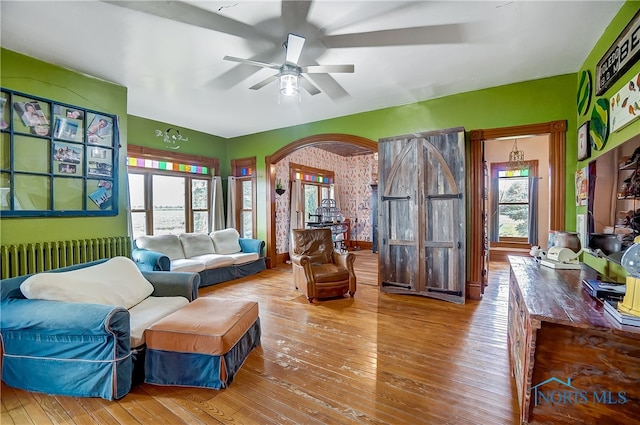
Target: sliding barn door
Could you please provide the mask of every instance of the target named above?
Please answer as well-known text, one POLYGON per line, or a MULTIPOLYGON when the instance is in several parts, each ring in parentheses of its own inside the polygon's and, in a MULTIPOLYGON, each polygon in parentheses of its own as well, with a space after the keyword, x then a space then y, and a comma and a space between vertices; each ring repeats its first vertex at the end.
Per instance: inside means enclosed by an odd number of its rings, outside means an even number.
POLYGON ((380 285, 384 292, 422 295, 462 303, 464 302, 465 274, 465 166, 464 129, 456 129, 387 138, 379 140, 379 237, 380 285))

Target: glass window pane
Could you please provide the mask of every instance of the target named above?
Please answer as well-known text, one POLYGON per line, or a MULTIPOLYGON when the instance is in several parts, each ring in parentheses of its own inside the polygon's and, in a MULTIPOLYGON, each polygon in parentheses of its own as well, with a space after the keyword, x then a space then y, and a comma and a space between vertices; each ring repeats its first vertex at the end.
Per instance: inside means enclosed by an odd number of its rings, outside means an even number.
POLYGON ((528 178, 501 178, 499 181, 499 203, 527 203, 528 201, 529 188, 528 183, 528 178))
POLYGON ((242 186, 242 209, 252 209, 252 180, 244 180, 241 182, 242 186))
POLYGON ((318 206, 318 186, 314 185, 308 185, 304 184, 305 202, 305 218, 307 213, 314 214, 318 206))
POLYGON ((0 210, 8 210, 10 206, 10 173, 0 173, 0 210))
POLYGON ((528 237, 528 227, 529 205, 499 205, 499 237, 528 237))
POLYGON ((252 220, 253 216, 252 211, 243 211, 241 214, 241 229, 240 236, 244 238, 253 238, 253 222, 252 220))
POLYGON ((133 235, 134 239, 140 236, 147 235, 146 228, 146 212, 131 212, 131 216, 133 231, 133 235))
POLYGON ((208 181, 204 180, 195 180, 195 179, 191 181, 192 201, 192 209, 208 209, 208 196, 209 192, 208 187, 208 181))
POLYGON ((10 139, 8 133, 0 133, 0 168, 7 170, 10 168, 10 139))
POLYGON ((59 142, 54 142, 53 147, 53 172, 57 174, 83 176, 83 146, 78 144, 59 142))
POLYGON ((321 189, 321 199, 330 199, 331 197, 330 191, 330 187, 326 186, 322 186, 321 189))
POLYGON ((15 175, 15 201, 14 210, 50 210, 50 177, 31 175, 15 175))
POLYGON ((25 136, 16 136, 14 138, 14 147, 15 151, 14 162, 14 167, 15 171, 22 171, 48 173, 50 160, 49 145, 49 140, 25 136))
POLYGON ((209 225, 209 213, 205 211, 194 211, 193 214, 193 228, 194 226, 193 232, 208 233, 209 225))
POLYGON ((134 210, 145 209, 145 196, 144 175, 140 174, 128 174, 129 192, 131 207, 134 210))
POLYGON ((83 210, 83 180, 78 178, 54 178, 54 210, 83 210))
POLYGON ((166 234, 178 234, 186 231, 185 218, 185 178, 180 177, 157 175, 153 175, 153 189, 152 193, 153 201, 153 235, 166 234))

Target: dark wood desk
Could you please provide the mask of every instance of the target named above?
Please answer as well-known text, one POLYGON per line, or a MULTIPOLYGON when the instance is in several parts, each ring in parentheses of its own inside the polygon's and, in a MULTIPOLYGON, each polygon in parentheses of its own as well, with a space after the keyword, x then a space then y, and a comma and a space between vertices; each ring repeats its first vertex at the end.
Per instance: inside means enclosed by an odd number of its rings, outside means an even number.
POLYGON ((510 256, 510 279, 508 343, 512 370, 516 384, 522 423, 585 424, 636 424, 640 415, 640 328, 618 325, 605 316, 601 301, 592 298, 582 287, 582 279, 599 278, 598 273, 584 264, 581 270, 556 270, 541 266, 532 258, 510 256))

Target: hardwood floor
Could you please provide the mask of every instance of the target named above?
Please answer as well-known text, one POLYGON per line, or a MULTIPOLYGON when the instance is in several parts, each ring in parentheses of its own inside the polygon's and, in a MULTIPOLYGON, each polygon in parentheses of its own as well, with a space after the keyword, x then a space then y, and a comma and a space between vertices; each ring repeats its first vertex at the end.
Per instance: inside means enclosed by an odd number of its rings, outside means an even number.
POLYGON ((283 265, 251 277, 201 289, 199 296, 255 300, 259 302, 262 328, 262 345, 252 352, 228 389, 219 391, 191 388, 138 385, 125 398, 112 402, 95 398, 80 398, 44 395, 11 388, 2 383, 0 424, 9 424, 357 424, 514 424, 518 422, 517 403, 510 373, 506 339, 507 331, 508 269, 507 263, 491 263, 490 282, 482 301, 470 301, 461 305, 414 296, 380 294, 377 288, 377 260, 372 251, 359 251, 356 263, 359 284, 355 297, 316 301, 312 305, 291 287, 291 267, 283 265))

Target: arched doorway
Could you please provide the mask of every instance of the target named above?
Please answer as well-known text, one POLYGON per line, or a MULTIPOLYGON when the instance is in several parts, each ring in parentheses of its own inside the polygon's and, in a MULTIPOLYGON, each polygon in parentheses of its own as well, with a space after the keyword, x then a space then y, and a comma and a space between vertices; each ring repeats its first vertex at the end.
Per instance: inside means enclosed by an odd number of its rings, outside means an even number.
POLYGON ((290 154, 305 147, 332 144, 349 144, 356 148, 377 152, 378 149, 377 142, 363 137, 347 134, 332 133, 330 134, 321 134, 305 137, 297 140, 281 148, 271 155, 265 158, 265 165, 268 197, 267 208, 267 229, 266 252, 268 267, 276 267, 276 227, 275 206, 276 202, 275 181, 275 164, 290 154))

